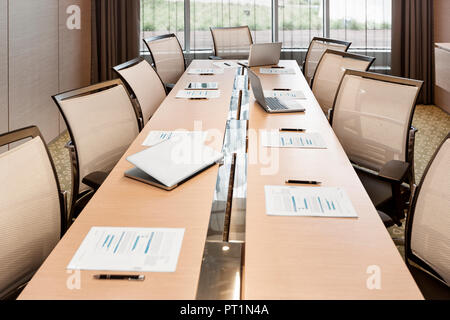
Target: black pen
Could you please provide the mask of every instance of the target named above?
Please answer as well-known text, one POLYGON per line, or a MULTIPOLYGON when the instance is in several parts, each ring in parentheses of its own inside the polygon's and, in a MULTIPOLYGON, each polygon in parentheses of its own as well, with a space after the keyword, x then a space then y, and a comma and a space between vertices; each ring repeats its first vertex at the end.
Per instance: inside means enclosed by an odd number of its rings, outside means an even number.
POLYGON ((93 275, 94 279, 103 280, 119 280, 138 281, 143 281, 145 280, 145 276, 143 275, 122 275, 104 274, 101 274, 97 275, 93 275))
POLYGON ((224 65, 228 66, 232 66, 231 65, 225 62, 224 65))
POLYGON ((200 73, 199 75, 207 76, 208 75, 214 75, 214 73, 200 73))
POLYGON ((319 185, 322 183, 318 181, 311 181, 295 180, 288 180, 287 179, 286 184, 302 184, 315 185, 319 185))
POLYGON ((291 91, 291 89, 283 88, 274 88, 273 91, 291 91))
POLYGON ((285 67, 281 66, 271 66, 272 69, 282 69, 285 67))
POLYGON ((206 100, 209 98, 204 98, 201 97, 197 98, 188 98, 191 100, 206 100))
POLYGON ((307 129, 303 129, 289 128, 282 128, 278 130, 281 132, 305 132, 306 130, 307 129))

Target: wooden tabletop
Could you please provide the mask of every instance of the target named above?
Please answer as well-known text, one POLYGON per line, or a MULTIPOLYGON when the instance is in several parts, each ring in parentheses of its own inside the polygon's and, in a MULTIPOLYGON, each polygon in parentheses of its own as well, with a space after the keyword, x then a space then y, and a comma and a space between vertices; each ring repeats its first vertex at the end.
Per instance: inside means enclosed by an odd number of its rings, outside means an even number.
MULTIPOLYGON (((268 115, 250 98, 250 130, 290 127, 303 127, 321 132, 328 145, 328 150, 279 149, 279 164, 276 170, 262 174, 262 168, 269 166, 259 161, 249 161, 245 260, 243 286, 243 298, 251 299, 422 299, 421 295, 377 213, 304 79, 295 61, 284 61, 280 63, 296 69, 297 75, 263 76, 262 81, 265 89, 280 87, 302 89, 308 98, 307 113, 301 114, 268 115), (325 186, 340 186, 347 190, 360 219, 340 219, 269 217, 265 215, 264 198, 264 184, 282 185, 287 178, 317 179, 323 181, 325 186), (371 266, 379 266, 381 274, 381 290, 369 290, 365 284, 369 276, 366 269, 371 266)), ((218 167, 213 167, 170 192, 164 191, 124 177, 123 172, 133 167, 124 158, 145 148, 140 146, 150 130, 209 130, 211 139, 208 143, 217 150, 221 149, 236 69, 225 69, 224 74, 202 77, 185 73, 84 210, 21 294, 19 299, 195 299, 203 251, 210 214, 218 167), (176 273, 148 273, 144 282, 112 281, 97 281, 92 278, 94 271, 82 271, 78 275, 66 270, 67 265, 92 226, 186 228, 176 273), (219 81, 221 98, 207 101, 193 101, 175 98, 176 93, 190 81, 219 81)), ((212 67, 212 60, 192 62, 191 67, 212 67)), ((249 152, 258 145, 258 140, 250 135, 249 152)))

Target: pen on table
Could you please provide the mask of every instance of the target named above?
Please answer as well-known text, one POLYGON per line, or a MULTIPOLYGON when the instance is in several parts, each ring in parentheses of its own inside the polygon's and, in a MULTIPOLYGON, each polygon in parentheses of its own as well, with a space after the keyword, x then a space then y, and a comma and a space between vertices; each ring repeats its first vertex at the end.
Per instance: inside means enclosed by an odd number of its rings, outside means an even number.
POLYGON ((122 275, 104 274, 100 274, 98 275, 93 275, 94 279, 103 280, 119 280, 138 281, 144 281, 145 277, 144 275, 122 275))
POLYGON ((231 65, 225 62, 224 65, 228 66, 232 66, 231 65))
POLYGON ((291 91, 291 89, 285 88, 274 88, 273 91, 291 91))
POLYGON ((322 183, 318 181, 312 181, 296 180, 288 180, 287 179, 286 184, 302 184, 315 185, 319 185, 322 183))
POLYGON ((278 130, 281 132, 305 132, 306 130, 307 129, 293 128, 282 128, 278 130))
POLYGON ((271 66, 272 69, 282 69, 285 67, 281 66, 271 66))
POLYGON ((188 98, 191 100, 206 100, 209 98, 200 97, 197 97, 193 98, 188 98))

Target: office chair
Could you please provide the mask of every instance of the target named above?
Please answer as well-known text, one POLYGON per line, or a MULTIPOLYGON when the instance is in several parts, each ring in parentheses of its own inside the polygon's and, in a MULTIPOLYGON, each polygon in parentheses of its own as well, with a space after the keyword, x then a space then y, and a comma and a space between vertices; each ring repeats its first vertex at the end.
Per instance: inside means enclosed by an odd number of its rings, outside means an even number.
POLYGON ((343 41, 339 40, 316 37, 314 37, 310 43, 302 68, 303 73, 309 85, 311 86, 311 81, 314 75, 317 66, 324 52, 328 49, 339 51, 347 52, 347 51, 351 44, 351 42, 343 41))
POLYGON ((0 135, 0 147, 17 142, 26 142, 0 155, 0 262, 0 299, 15 299, 59 241, 66 229, 66 193, 61 191, 53 161, 38 128, 32 126, 0 135))
POLYGON ((138 111, 140 123, 140 129, 142 130, 162 102, 166 97, 167 93, 166 88, 160 77, 148 62, 142 58, 137 58, 117 66, 113 68, 115 71, 126 85, 128 90, 135 101, 138 111))
POLYGON ((405 260, 410 271, 426 299, 450 299, 450 133, 449 133, 431 160, 417 189, 414 190, 411 204, 406 223, 405 246, 405 260))
POLYGON ((332 126, 347 155, 352 162, 359 177, 376 208, 389 215, 390 219, 383 214, 379 214, 386 226, 392 225, 392 221, 399 225, 404 217, 404 210, 407 200, 410 186, 414 185, 414 142, 416 130, 411 125, 417 98, 422 86, 422 81, 413 80, 353 70, 346 70, 341 82, 330 114, 332 126), (402 183, 408 183, 409 187, 402 187, 402 183))
POLYGON ((137 111, 122 81, 117 79, 60 94, 53 97, 66 123, 71 140, 66 146, 69 150, 72 164, 72 203, 69 222, 71 223, 78 215, 106 178, 109 173, 139 133, 139 123, 137 111))
POLYGON ((169 91, 171 90, 182 75, 186 69, 186 64, 182 48, 175 34, 167 34, 165 35, 157 36, 145 39, 143 40, 149 51, 155 68, 158 74, 169 91))
POLYGON ((356 54, 351 54, 346 52, 327 49, 322 56, 311 81, 312 90, 322 109, 329 119, 329 113, 333 105, 337 90, 346 69, 350 69, 362 71, 367 71, 371 66, 375 60, 375 58, 356 54))
POLYGON ((253 42, 250 30, 248 26, 242 26, 238 27, 210 28, 213 40, 214 48, 214 56, 211 56, 210 59, 248 59, 250 50, 250 46, 254 43, 253 42))

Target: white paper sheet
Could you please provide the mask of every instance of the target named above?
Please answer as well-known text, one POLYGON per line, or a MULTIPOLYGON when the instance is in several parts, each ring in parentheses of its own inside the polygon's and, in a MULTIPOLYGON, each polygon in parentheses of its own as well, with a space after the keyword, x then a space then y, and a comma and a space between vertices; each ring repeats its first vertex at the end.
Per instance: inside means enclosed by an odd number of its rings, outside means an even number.
POLYGON ((144 228, 98 227, 93 227, 89 232, 85 238, 69 264, 67 268, 74 270, 94 270, 144 272, 175 272, 180 251, 184 235, 185 229, 144 228))
POLYGON ((354 218, 359 217, 346 193, 342 188, 328 187, 304 187, 282 186, 265 186, 266 211, 267 215, 280 216, 301 216, 354 218))
POLYGON ((162 142, 172 138, 179 137, 186 137, 190 136, 195 137, 200 137, 203 141, 205 140, 207 136, 207 132, 199 131, 150 131, 150 132, 144 141, 142 145, 145 146, 149 147, 154 146, 162 142))
POLYGON ((218 83, 216 82, 191 82, 187 84, 185 88, 187 90, 215 90, 219 88, 218 83))
POLYGON ((327 147, 325 142, 322 137, 320 133, 314 132, 309 133, 295 132, 281 132, 277 130, 273 130, 271 131, 261 131, 261 139, 263 147, 284 148, 297 148, 320 149, 326 149, 327 147))
POLYGON ((295 70, 292 68, 260 68, 260 73, 263 74, 296 74, 295 70))
POLYGON ((176 98, 193 99, 208 99, 219 98, 220 96, 220 90, 181 90, 177 92, 176 98))
POLYGON ((231 61, 217 61, 219 62, 215 62, 212 64, 220 68, 225 69, 232 68, 236 68, 240 66, 235 62, 231 61))
POLYGON ((304 93, 300 90, 280 91, 282 90, 265 90, 264 93, 265 97, 281 98, 286 99, 306 99, 304 93))
POLYGON ((192 68, 188 70, 188 74, 193 75, 210 75, 219 74, 223 74, 224 70, 220 68, 192 68))

